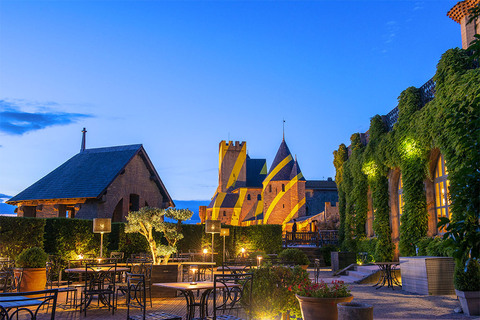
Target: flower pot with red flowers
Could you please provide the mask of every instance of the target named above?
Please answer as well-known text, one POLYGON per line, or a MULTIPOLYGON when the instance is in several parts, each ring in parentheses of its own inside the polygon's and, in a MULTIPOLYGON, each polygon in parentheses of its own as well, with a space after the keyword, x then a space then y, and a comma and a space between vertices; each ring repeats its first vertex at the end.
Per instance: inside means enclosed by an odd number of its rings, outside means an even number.
POLYGON ((316 319, 321 320, 336 320, 338 317, 337 303, 349 302, 353 300, 353 295, 351 295, 350 289, 345 285, 343 281, 334 281, 330 284, 323 283, 323 281, 317 284, 311 284, 299 285, 296 289, 296 297, 299 302, 303 320, 312 320, 316 319))

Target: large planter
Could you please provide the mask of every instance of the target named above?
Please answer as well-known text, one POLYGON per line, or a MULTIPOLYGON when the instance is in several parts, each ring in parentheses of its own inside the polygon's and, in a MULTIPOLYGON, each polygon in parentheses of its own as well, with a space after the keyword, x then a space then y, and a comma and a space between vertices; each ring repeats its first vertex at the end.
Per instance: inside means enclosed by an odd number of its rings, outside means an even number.
POLYGON ((455 289, 456 294, 460 301, 462 309, 464 313, 465 314, 469 316, 475 316, 480 315, 480 291, 463 291, 457 290, 455 289))
POLYGON ((46 268, 14 268, 14 274, 18 279, 21 273, 21 279, 19 291, 21 292, 34 291, 44 290, 46 285, 46 268))
POLYGON ((337 304, 338 314, 338 320, 373 320, 373 306, 363 303, 347 302, 337 304))
POLYGON ((331 252, 331 263, 332 271, 334 272, 345 268, 352 264, 356 263, 356 253, 354 252, 331 252))
POLYGON ((307 297, 295 295, 299 302, 303 320, 337 320, 338 316, 337 303, 349 302, 353 300, 353 295, 345 297, 337 298, 321 298, 307 297))
MULTIPOLYGON (((152 270, 152 283, 162 283, 177 282, 182 280, 179 279, 179 275, 178 268, 179 270, 179 265, 175 263, 170 263, 165 265, 153 265, 152 270)), ((157 298, 172 297, 176 297, 176 290, 174 289, 165 288, 157 286, 152 286, 152 297, 157 298)))
POLYGON ((455 293, 454 288, 453 279, 455 264, 453 258, 447 257, 418 256, 414 257, 400 257, 400 265, 402 284, 402 288, 404 291, 426 295, 452 295, 455 293))

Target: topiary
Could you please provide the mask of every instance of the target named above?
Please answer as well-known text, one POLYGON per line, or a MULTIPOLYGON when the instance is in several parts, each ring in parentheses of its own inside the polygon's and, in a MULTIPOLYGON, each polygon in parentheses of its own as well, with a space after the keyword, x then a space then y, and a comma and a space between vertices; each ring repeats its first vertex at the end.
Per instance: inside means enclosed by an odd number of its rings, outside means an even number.
POLYGON ((18 255, 16 263, 17 267, 24 268, 44 268, 48 259, 48 255, 42 248, 36 247, 25 249, 18 255))
POLYGON ((480 291, 480 264, 477 260, 471 259, 465 268, 461 265, 457 264, 455 269, 454 276, 454 285, 457 290, 462 291, 480 291))
POLYGON ((285 260, 293 262, 296 264, 301 265, 307 265, 311 264, 306 254, 302 251, 298 249, 293 248, 289 248, 284 250, 279 254, 279 257, 285 260))

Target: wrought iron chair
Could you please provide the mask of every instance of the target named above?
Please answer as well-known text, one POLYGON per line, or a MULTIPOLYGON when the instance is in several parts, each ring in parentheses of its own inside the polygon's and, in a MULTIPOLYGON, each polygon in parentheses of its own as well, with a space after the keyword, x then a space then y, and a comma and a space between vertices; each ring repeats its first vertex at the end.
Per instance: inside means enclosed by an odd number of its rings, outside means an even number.
MULTIPOLYGON (((151 278, 152 274, 153 263, 131 263, 127 262, 127 265, 130 269, 130 274, 143 274, 145 277, 145 290, 148 291, 149 298, 151 307, 153 306, 152 299, 151 290, 152 286, 152 282, 151 278)), ((117 286, 116 305, 118 305, 118 301, 119 293, 126 295, 128 290, 128 286, 126 282, 125 284, 121 284, 117 286)))
POLYGON ((55 319, 56 304, 58 293, 58 289, 50 289, 47 290, 27 292, 9 293, 0 293, 0 319, 27 319, 36 320, 39 312, 42 309, 41 313, 50 314, 50 318, 51 320, 55 319), (45 312, 46 305, 47 307, 45 312))
POLYGON ((244 310, 247 317, 251 314, 252 297, 253 273, 242 273, 240 274, 219 274, 214 276, 213 303, 213 316, 207 316, 206 320, 242 320, 238 316, 239 310, 244 310), (236 284, 239 286, 231 286, 231 284, 236 284), (234 311, 237 315, 231 315, 234 311))
POLYGON ((83 311, 86 317, 86 310, 91 303, 93 298, 97 295, 99 302, 101 302, 108 307, 109 310, 112 309, 112 316, 115 310, 115 285, 117 269, 116 263, 110 264, 85 264, 85 285, 81 294, 81 300, 80 311, 83 311))
POLYGON ((145 274, 135 274, 127 273, 127 284, 128 288, 127 295, 127 320, 141 320, 149 319, 156 320, 182 320, 181 316, 176 315, 163 312, 154 312, 146 313, 146 297, 145 278, 145 274), (130 315, 130 309, 132 308, 141 310, 141 315, 130 315))
POLYGON ((66 293, 65 305, 59 305, 57 306, 65 308, 68 306, 73 307, 77 299, 77 288, 74 286, 70 286, 69 281, 61 281, 61 271, 59 265, 52 261, 48 261, 46 264, 46 280, 47 280, 45 289, 58 289, 58 293, 66 293))

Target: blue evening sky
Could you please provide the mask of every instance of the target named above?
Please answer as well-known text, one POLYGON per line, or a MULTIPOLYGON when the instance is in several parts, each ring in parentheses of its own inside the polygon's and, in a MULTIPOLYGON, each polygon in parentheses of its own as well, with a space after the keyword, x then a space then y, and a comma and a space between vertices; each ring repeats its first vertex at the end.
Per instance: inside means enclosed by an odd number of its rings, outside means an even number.
POLYGON ((142 143, 173 199, 209 199, 214 193, 218 179, 218 143, 222 140, 246 140, 251 158, 266 158, 269 167, 282 140, 282 119, 285 119, 285 137, 292 153, 296 155, 306 179, 323 179, 335 174, 332 152, 342 143, 348 144, 351 133, 368 131, 370 117, 376 114, 386 114, 395 106, 400 92, 409 86, 420 86, 434 75, 436 64, 444 51, 461 45, 460 26, 445 15, 457 1, 434 1, 10 1, 0 0, 0 195, 13 196, 47 174, 79 151, 82 127, 87 127, 87 148, 142 143))

